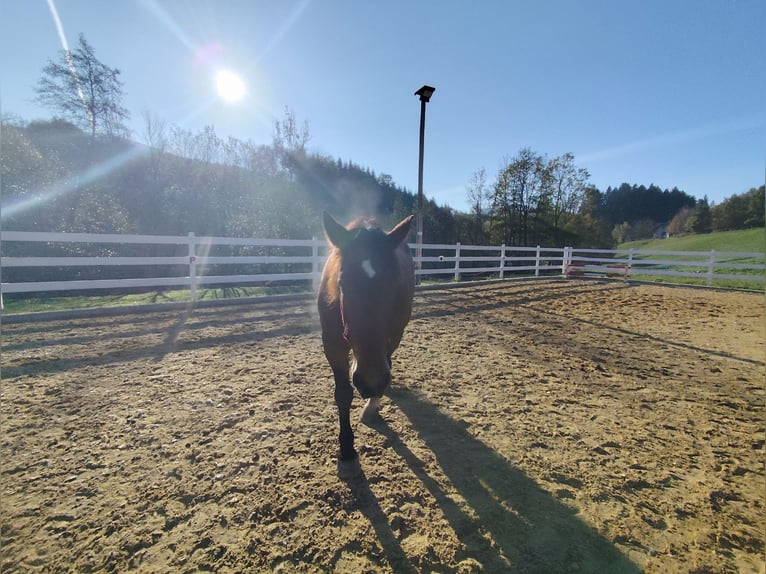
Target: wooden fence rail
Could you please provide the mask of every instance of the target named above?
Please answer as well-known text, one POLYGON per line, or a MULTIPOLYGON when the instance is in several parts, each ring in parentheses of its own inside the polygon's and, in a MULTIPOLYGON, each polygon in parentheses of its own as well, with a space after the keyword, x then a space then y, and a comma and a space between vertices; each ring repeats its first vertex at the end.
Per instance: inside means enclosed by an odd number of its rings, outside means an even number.
MULTIPOLYGON (((316 288, 327 253, 326 241, 317 238, 300 240, 229 238, 217 237, 133 235, 1 231, 0 236, 0 294, 75 291, 99 289, 156 288, 176 287, 189 289, 193 300, 197 298, 197 288, 203 286, 239 286, 285 282, 303 282, 316 288), (124 255, 130 249, 141 251, 140 255, 124 255), (31 270, 39 270, 33 278, 31 270)), ((593 276, 620 278, 663 276, 704 278, 707 286, 720 279, 732 279, 763 284, 766 259, 763 253, 692 252, 576 249, 571 247, 536 247, 463 245, 459 244, 423 244, 421 258, 414 258, 419 279, 444 278, 457 281, 481 277, 495 277, 557 275, 566 277, 593 276)), ((411 246, 414 256, 418 246, 411 246)))

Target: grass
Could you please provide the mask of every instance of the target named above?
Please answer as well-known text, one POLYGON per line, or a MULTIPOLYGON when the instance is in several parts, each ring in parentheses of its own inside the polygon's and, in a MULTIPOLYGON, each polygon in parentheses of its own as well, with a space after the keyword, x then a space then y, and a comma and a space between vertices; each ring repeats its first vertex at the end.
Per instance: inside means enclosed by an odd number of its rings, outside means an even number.
POLYGON ((617 249, 631 249, 669 251, 709 251, 713 250, 723 252, 755 252, 764 253, 766 249, 766 228, 751 228, 753 229, 719 232, 707 234, 682 236, 663 239, 642 240, 629 242, 620 245, 617 249))
MULTIPOLYGON (((720 263, 751 264, 756 265, 764 263, 764 255, 753 257, 730 256, 723 253, 764 253, 766 249, 766 228, 754 228, 743 230, 720 232, 698 235, 691 235, 662 239, 644 240, 629 242, 620 245, 618 249, 630 249, 650 251, 692 251, 701 253, 699 267, 664 265, 651 266, 653 269, 674 270, 700 273, 701 277, 674 277, 647 275, 641 275, 638 266, 634 271, 632 279, 666 283, 697 285, 706 285, 707 259, 710 251, 716 251, 715 262, 720 263)), ((717 287, 737 289, 764 290, 764 282, 759 279, 748 280, 748 277, 759 278, 764 277, 764 272, 756 270, 717 268, 716 274, 732 274, 743 275, 742 279, 714 279, 713 284, 717 287)), ((675 255, 668 255, 661 258, 669 260, 689 261, 691 256, 675 255)), ((656 255, 634 257, 637 261, 641 259, 657 259, 656 255)))

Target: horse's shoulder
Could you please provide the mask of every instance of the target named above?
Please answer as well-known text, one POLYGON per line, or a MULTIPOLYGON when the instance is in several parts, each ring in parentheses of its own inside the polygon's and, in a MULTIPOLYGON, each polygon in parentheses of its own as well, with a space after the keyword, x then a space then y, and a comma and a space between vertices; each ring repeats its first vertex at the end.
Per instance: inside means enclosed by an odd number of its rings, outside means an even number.
POLYGON ((338 300, 340 294, 339 281, 338 282, 340 267, 340 256, 337 249, 332 249, 326 261, 320 285, 319 296, 321 300, 328 304, 331 304, 338 300))

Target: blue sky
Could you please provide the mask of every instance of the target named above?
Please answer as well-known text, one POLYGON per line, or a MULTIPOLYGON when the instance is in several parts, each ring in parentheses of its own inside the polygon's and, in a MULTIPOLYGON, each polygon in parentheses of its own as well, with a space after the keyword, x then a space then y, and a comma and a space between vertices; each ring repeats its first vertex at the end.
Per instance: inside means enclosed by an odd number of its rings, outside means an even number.
POLYGON ((502 162, 526 146, 550 158, 570 151, 601 191, 624 182, 677 188, 715 202, 763 184, 766 170, 766 3, 762 0, 623 1, 619 0, 462 1, 362 0, 0 0, 0 102, 3 111, 30 120, 52 116, 34 103, 34 87, 47 60, 56 59, 64 38, 72 47, 83 32, 103 63, 121 69, 135 139, 141 139, 144 129, 143 112, 148 111, 167 122, 194 131, 211 124, 219 135, 270 144, 275 119, 281 118, 286 107, 311 125, 311 150, 390 174, 396 183, 416 192, 420 104, 414 93, 423 83, 437 87, 427 108, 424 191, 439 203, 466 210, 466 188, 476 170, 484 166, 491 182, 502 162), (216 95, 213 77, 220 66, 239 72, 248 86, 245 99, 229 104, 216 95), (57 28, 50 8, 54 5, 62 26, 57 28))

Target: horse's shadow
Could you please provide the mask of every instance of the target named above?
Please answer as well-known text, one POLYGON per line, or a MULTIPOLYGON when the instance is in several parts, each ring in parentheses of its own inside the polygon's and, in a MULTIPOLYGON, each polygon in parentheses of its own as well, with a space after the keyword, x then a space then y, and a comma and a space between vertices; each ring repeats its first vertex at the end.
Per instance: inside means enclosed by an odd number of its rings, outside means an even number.
MULTIPOLYGON (((508 463, 504 458, 466 431, 462 425, 416 394, 402 387, 389 390, 389 397, 405 415, 436 458, 440 467, 464 501, 460 506, 425 469, 425 465, 383 420, 371 426, 387 438, 390 445, 421 481, 438 503, 451 527, 466 548, 465 557, 477 560, 487 572, 640 572, 639 568, 592 528, 577 518, 574 512, 541 488, 521 470, 508 463)), ((397 565, 397 571, 412 571, 412 566, 390 530, 388 523, 363 475, 348 482, 363 511, 373 524, 391 565, 397 565)))
POLYGON ((370 522, 374 529, 390 566, 398 573, 413 573, 417 571, 411 563, 392 530, 387 517, 381 508, 375 495, 370 489, 368 480, 363 471, 355 476, 343 479, 349 487, 356 502, 357 507, 370 522))

